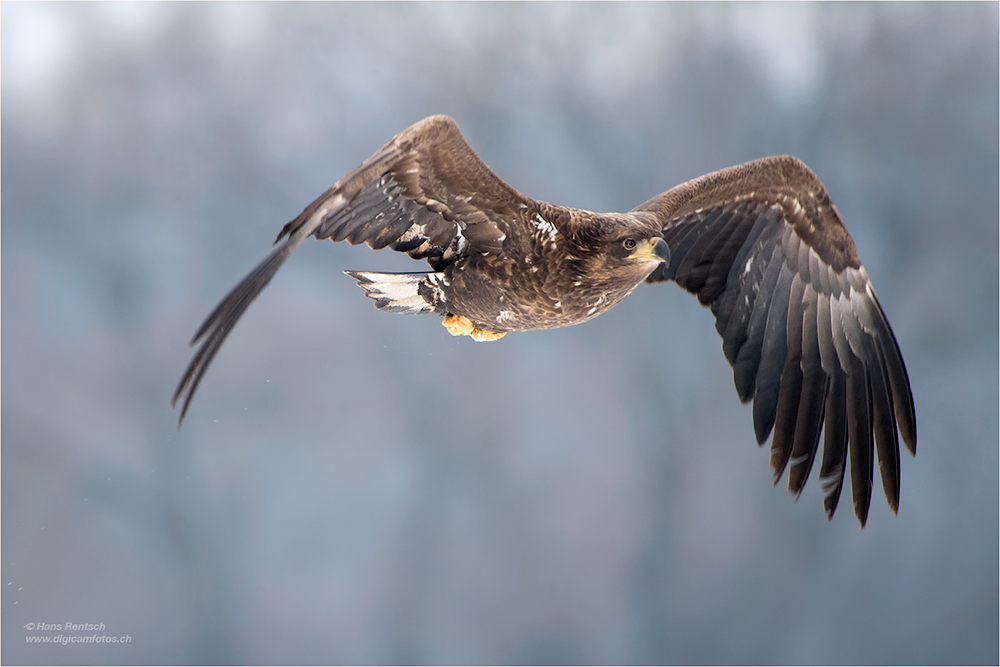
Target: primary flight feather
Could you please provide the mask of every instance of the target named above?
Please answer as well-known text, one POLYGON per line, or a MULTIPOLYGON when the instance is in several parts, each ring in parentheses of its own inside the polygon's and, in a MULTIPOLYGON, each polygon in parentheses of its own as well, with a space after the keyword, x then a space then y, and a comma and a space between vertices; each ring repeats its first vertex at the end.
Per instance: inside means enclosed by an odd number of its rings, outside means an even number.
POLYGON ((753 402, 753 423, 758 443, 763 444, 773 430, 769 460, 777 481, 787 466, 789 491, 801 493, 823 437, 820 477, 827 516, 832 518, 849 464, 855 513, 864 526, 870 503, 876 453, 885 496, 894 512, 899 507, 899 436, 912 454, 916 448, 915 412, 908 377, 898 346, 854 245, 823 185, 802 162, 791 156, 770 157, 711 173, 670 189, 626 213, 598 213, 547 204, 522 195, 496 176, 473 152, 450 117, 432 116, 404 130, 282 228, 272 253, 224 298, 198 330, 191 344, 202 342, 175 391, 173 404, 182 399, 181 422, 200 381, 233 326, 297 246, 308 237, 390 248, 429 262, 431 271, 410 273, 347 271, 383 311, 437 314, 451 333, 492 341, 510 332, 561 327, 585 322, 611 308, 643 282, 674 281, 712 309, 741 402, 753 402))

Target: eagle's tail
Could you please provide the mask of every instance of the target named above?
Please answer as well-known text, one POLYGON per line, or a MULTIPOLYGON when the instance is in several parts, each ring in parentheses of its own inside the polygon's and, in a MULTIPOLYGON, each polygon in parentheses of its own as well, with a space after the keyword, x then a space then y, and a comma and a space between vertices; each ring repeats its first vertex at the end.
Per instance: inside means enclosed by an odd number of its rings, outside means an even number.
POLYGON ((443 273, 424 272, 420 273, 382 273, 358 271, 344 271, 344 273, 355 279, 368 297, 376 301, 376 307, 387 312, 410 314, 435 313, 444 315, 447 311, 446 298, 443 288, 448 284, 443 273))

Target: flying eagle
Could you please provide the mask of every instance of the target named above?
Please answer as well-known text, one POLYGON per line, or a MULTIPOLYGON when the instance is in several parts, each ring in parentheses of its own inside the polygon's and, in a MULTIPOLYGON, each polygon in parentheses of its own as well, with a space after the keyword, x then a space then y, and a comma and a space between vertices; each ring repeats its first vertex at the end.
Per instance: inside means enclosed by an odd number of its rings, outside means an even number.
POLYGON ((789 491, 801 494, 824 432, 820 477, 828 519, 835 513, 849 457, 855 514, 864 526, 870 504, 875 450, 886 498, 894 513, 898 509, 900 465, 898 435, 912 454, 916 448, 915 410, 907 373, 896 340, 853 243, 823 185, 805 164, 791 156, 769 157, 708 174, 670 189, 626 213, 598 213, 548 204, 523 196, 494 174, 469 147, 452 118, 433 115, 406 129, 313 202, 277 234, 276 249, 223 299, 196 333, 190 345, 203 341, 175 391, 173 405, 182 397, 181 422, 210 363, 236 322, 297 246, 309 236, 397 250, 428 262, 432 271, 408 273, 347 272, 382 311, 437 314, 452 335, 469 335, 479 341, 495 340, 510 332, 562 327, 586 322, 613 307, 641 283, 674 281, 712 309, 741 402, 753 402, 753 425, 759 445, 773 432, 769 461, 777 482, 787 466, 789 491))

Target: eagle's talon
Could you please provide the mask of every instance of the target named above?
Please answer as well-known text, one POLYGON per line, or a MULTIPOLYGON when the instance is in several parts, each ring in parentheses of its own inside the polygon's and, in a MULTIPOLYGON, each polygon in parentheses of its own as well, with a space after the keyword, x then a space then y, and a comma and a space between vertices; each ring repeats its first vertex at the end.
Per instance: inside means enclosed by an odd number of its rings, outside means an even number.
POLYGON ((506 335, 506 332, 495 332, 476 328, 472 321, 463 316, 449 315, 442 320, 442 325, 454 336, 468 335, 477 341, 482 342, 497 340, 506 335))
POLYGON ((469 335, 476 341, 481 342, 495 341, 505 336, 507 332, 496 332, 474 328, 469 335))
POLYGON ((453 336, 471 335, 475 328, 471 320, 463 316, 449 315, 443 319, 442 324, 453 336))

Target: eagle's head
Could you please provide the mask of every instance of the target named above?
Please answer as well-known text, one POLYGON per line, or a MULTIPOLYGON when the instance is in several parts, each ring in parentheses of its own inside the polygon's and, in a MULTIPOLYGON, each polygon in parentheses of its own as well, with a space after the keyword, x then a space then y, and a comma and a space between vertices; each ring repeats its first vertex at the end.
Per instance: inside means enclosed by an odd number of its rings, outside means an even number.
POLYGON ((670 252, 658 226, 635 214, 603 214, 595 215, 581 224, 571 235, 569 261, 576 279, 605 286, 606 289, 624 288, 630 291, 641 282, 662 262, 669 261, 670 252))

